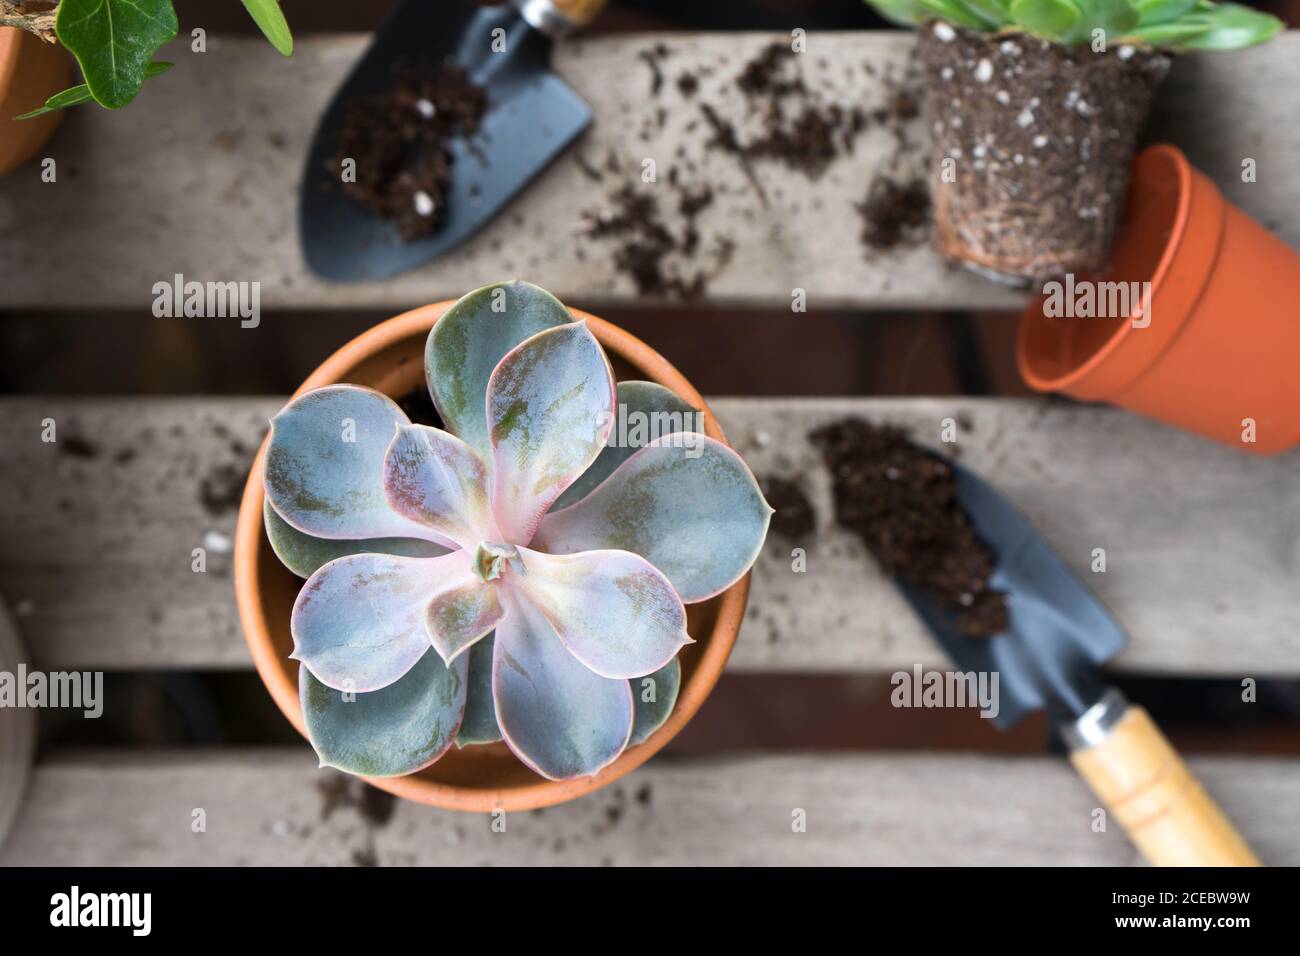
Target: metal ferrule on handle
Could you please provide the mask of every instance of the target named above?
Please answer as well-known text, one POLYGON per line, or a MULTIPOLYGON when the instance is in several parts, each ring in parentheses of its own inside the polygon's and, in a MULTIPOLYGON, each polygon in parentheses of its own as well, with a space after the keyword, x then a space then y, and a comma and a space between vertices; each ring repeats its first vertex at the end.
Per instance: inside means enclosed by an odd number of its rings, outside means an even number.
POLYGON ((554 38, 559 38, 591 23, 605 6, 607 0, 512 0, 513 4, 528 23, 538 30, 554 38))
POLYGON ((1063 727, 1062 734, 1071 751, 1070 760, 1142 853, 1155 866, 1256 866, 1260 863, 1212 798, 1208 795, 1144 709, 1130 704, 1119 691, 1111 690, 1077 720, 1063 727))

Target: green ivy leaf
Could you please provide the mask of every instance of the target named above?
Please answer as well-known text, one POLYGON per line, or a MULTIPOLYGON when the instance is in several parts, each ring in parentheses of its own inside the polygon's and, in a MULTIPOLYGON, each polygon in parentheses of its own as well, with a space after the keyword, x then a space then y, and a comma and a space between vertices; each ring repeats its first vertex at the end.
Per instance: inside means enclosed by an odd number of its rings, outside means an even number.
POLYGON ((1232 3, 1216 4, 1205 13, 1197 13, 1198 17, 1209 17, 1210 30, 1176 44, 1179 50, 1235 50, 1265 42, 1278 33, 1283 27, 1282 21, 1274 16, 1232 3))
POLYGON ((56 33, 63 46, 73 53, 81 68, 91 98, 108 109, 122 108, 137 95, 145 79, 148 66, 157 50, 176 36, 179 25, 170 0, 61 0, 56 17, 56 33))
POLYGON ((1064 42, 1082 21, 1082 13, 1079 7, 1070 0, 1012 0, 1011 11, 1014 22, 1027 28, 1030 32, 1049 40, 1064 42))
MULTIPOLYGON (((62 109, 92 101, 93 97, 87 84, 80 84, 49 97, 42 107, 15 117, 14 120, 25 120, 62 109)), ((144 73, 145 80, 166 72, 174 66, 173 62, 155 61, 146 65, 144 73)))
POLYGON ((287 57, 293 54, 293 38, 289 27, 277 0, 242 0, 243 4, 250 15, 267 39, 278 52, 287 57))

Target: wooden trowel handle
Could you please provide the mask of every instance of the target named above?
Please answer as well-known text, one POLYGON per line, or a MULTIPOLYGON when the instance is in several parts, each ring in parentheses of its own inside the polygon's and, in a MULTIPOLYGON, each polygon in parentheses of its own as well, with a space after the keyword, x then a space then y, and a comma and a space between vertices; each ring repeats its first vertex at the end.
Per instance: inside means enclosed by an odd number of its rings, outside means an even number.
POLYGON ((551 0, 552 4, 568 19, 578 26, 585 26, 590 24, 606 5, 607 0, 551 0))
POLYGON ((1066 735, 1074 747, 1071 754, 1072 763, 1119 822, 1148 861, 1157 866, 1259 866, 1259 861, 1142 707, 1130 705, 1119 696, 1121 710, 1090 742, 1066 735))
POLYGON ((590 24, 606 5, 607 0, 513 0, 515 5, 532 25, 546 33, 556 36, 562 35, 590 24))

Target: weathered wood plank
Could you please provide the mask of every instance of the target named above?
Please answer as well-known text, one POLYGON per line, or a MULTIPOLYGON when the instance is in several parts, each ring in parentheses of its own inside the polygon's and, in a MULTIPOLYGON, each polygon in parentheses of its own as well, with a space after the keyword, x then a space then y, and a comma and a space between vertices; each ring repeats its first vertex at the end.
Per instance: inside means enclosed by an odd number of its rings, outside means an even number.
MULTIPOLYGON (((1131 646, 1116 664, 1129 671, 1246 676, 1300 673, 1300 614, 1295 593, 1300 551, 1300 457, 1252 458, 1117 411, 1042 401, 954 399, 720 399, 713 405, 730 437, 760 477, 778 475, 800 481, 816 508, 819 526, 810 541, 789 542, 773 534, 756 568, 748 619, 732 660, 735 668, 768 671, 880 671, 941 660, 915 619, 854 539, 834 527, 828 477, 806 437, 810 429, 849 413, 911 426, 919 439, 936 440, 946 416, 966 423, 958 430, 960 458, 1006 491, 1105 602, 1131 634, 1131 646), (807 548, 808 572, 793 573, 789 554, 795 546, 807 548), (1106 549, 1107 572, 1090 572, 1093 548, 1106 549)), ((0 443, 8 487, 0 502, 0 590, 14 607, 27 644, 46 666, 118 668, 244 668, 249 664, 237 621, 223 536, 232 535, 241 480, 277 399, 17 399, 0 399, 0 443), (191 550, 207 538, 208 572, 191 571, 191 550), (41 443, 41 422, 56 420, 60 443, 41 443)))
MULTIPOLYGON (((0 865, 322 865, 364 862, 434 865, 1127 865, 1140 859, 1117 826, 1092 833, 1095 799, 1064 761, 1049 758, 823 755, 692 760, 661 757, 630 777, 584 800, 543 811, 508 815, 505 832, 493 832, 489 815, 462 815, 398 801, 389 820, 378 824, 347 805, 330 811, 326 791, 339 775, 317 769, 307 748, 291 750, 140 754, 86 753, 60 757, 38 767, 22 814, 0 856, 0 865), (792 813, 806 811, 807 832, 792 832, 792 813), (206 833, 191 830, 198 807, 206 816, 206 833)), ((1190 764, 1267 865, 1298 865, 1296 788, 1300 786, 1300 761, 1202 757, 1190 764)))
MULTIPOLYGON (((559 47, 555 66, 593 106, 598 121, 572 154, 558 161, 502 218, 457 253, 391 281, 341 286, 308 275, 297 248, 295 194, 314 117, 366 42, 362 36, 304 39, 287 62, 258 39, 210 38, 207 54, 174 51, 179 64, 163 83, 150 84, 127 112, 76 109, 47 151, 60 165, 57 183, 41 183, 36 165, 0 182, 0 308, 121 308, 149 312, 154 283, 179 273, 203 281, 259 281, 265 307, 405 307, 458 294, 504 276, 523 275, 578 305, 637 301, 630 282, 613 274, 608 255, 581 239, 582 220, 617 183, 593 183, 575 157, 601 166, 611 154, 629 176, 639 174, 643 158, 655 158, 661 183, 675 166, 686 177, 700 176, 724 190, 701 220, 702 232, 738 243, 733 261, 711 285, 711 299, 720 304, 784 307, 795 287, 806 289, 811 307, 1016 307, 1019 295, 942 265, 925 248, 866 258, 858 239, 860 224, 855 207, 896 146, 887 129, 869 129, 858 141, 855 152, 813 183, 777 168, 757 168, 771 204, 762 208, 731 158, 708 150, 697 102, 707 99, 744 124, 746 109, 731 80, 771 35, 725 34, 594 37, 559 47), (670 81, 652 98, 649 72, 636 54, 662 42, 674 52, 664 65, 670 80, 686 68, 710 67, 695 98, 687 100, 670 81), (52 262, 75 263, 55 277, 52 262)), ((1288 174, 1300 145, 1300 129, 1287 94, 1300 80, 1300 33, 1293 32, 1264 47, 1239 53, 1187 56, 1163 90, 1154 129, 1183 146, 1234 200, 1300 247, 1300 178, 1288 174), (1258 163, 1258 182, 1241 183, 1241 161, 1248 156, 1258 163)), ((906 32, 863 32, 813 34, 804 64, 809 85, 871 110, 888 95, 883 77, 898 73, 914 42, 906 32)), ((924 163, 927 131, 918 119, 907 136, 919 145, 907 162, 924 163)))

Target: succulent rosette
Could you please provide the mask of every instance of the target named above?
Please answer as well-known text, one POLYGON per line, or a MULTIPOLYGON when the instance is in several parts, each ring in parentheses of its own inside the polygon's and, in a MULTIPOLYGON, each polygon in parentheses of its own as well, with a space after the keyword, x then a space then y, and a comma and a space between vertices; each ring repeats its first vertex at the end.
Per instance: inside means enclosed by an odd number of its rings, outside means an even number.
POLYGON ((695 432, 693 410, 667 389, 648 382, 616 382, 609 362, 592 332, 551 295, 524 282, 477 289, 448 309, 429 334, 425 359, 429 390, 446 430, 412 423, 397 404, 377 391, 350 385, 327 386, 299 396, 274 418, 265 467, 265 526, 275 552, 289 569, 305 579, 290 620, 306 728, 322 763, 367 776, 400 776, 429 766, 452 747, 503 741, 527 766, 551 780, 593 775, 662 725, 673 709, 681 676, 677 652, 690 642, 684 605, 719 595, 749 571, 764 540, 771 511, 742 458, 724 444, 695 432), (619 412, 686 426, 633 448, 612 439, 619 412))

